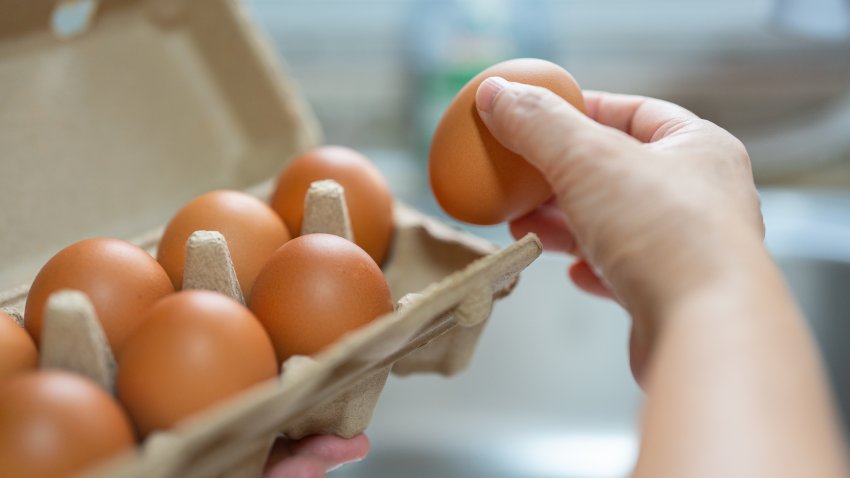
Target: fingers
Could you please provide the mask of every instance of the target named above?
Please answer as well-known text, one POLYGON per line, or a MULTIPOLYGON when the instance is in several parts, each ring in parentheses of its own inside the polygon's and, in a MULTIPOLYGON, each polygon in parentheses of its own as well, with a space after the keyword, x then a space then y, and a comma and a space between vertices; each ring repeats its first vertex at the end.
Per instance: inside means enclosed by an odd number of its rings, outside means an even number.
POLYGON ((324 462, 316 458, 308 456, 299 456, 286 459, 268 468, 264 475, 267 478, 325 478, 326 474, 326 466, 324 462))
POLYGON ((308 437, 293 443, 291 449, 294 454, 319 458, 329 465, 327 469, 332 469, 347 463, 362 460, 368 453, 370 445, 368 439, 363 433, 349 439, 343 439, 335 436, 325 435, 308 437))
POLYGON ((365 435, 361 434, 349 439, 345 439, 328 435, 314 436, 295 441, 281 438, 276 441, 270 453, 266 468, 266 476, 271 478, 278 477, 296 477, 301 478, 324 477, 326 472, 348 463, 361 460, 366 456, 369 450, 369 441, 365 435))
POLYGON ((640 96, 616 94, 604 92, 585 90, 584 95, 588 116, 601 124, 620 130, 645 143, 655 142, 672 134, 681 126, 701 119, 697 115, 678 105, 662 100, 640 96))
POLYGON ((575 255, 578 253, 575 239, 568 226, 565 215, 553 202, 549 201, 528 214, 513 221, 509 225, 511 233, 517 240, 532 232, 537 234, 545 250, 575 255))
POLYGON ((615 299, 614 295, 610 290, 596 274, 588 263, 583 260, 578 260, 571 265, 568 273, 573 282, 581 289, 591 294, 601 297, 611 299, 615 299))
POLYGON ((650 356, 654 347, 654 343, 657 332, 652 321, 643 320, 633 317, 632 327, 629 339, 629 344, 630 366, 632 374, 638 384, 642 389, 646 390, 646 371, 649 367, 650 356))
MULTIPOLYGON (((569 229, 564 214, 550 201, 531 213, 510 223, 510 229, 513 236, 518 239, 530 232, 537 233, 545 250, 576 255, 580 252, 573 236, 569 229)), ((579 288, 591 294, 601 297, 616 300, 614 295, 607 286, 596 274, 588 263, 580 258, 571 265, 568 272, 570 277, 579 288)))
POLYGON ((569 180, 578 180, 581 175, 575 171, 578 163, 598 162, 617 155, 624 142, 635 141, 619 132, 600 126, 564 100, 547 89, 518 83, 512 83, 498 77, 491 77, 482 82, 477 92, 476 103, 480 117, 497 140, 506 147, 522 156, 540 170, 555 190, 569 188, 569 180))
POLYGON ((646 365, 648 360, 649 348, 649 343, 645 333, 638 324, 633 323, 629 339, 629 360, 631 372, 634 379, 643 390, 644 382, 643 371, 647 369, 646 365))
POLYGON ((673 151, 682 158, 702 156, 708 144, 714 151, 725 151, 726 156, 748 169, 750 168, 749 156, 742 142, 727 131, 711 122, 700 118, 690 111, 678 105, 666 101, 646 97, 585 90, 584 95, 588 116, 603 125, 623 131, 655 150, 673 151))

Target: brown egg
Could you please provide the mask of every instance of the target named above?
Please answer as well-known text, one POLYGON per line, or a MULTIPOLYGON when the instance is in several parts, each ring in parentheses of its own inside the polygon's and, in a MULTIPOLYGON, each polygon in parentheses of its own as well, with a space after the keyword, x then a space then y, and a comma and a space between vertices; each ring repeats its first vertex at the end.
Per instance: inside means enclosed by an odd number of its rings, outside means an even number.
POLYGON ((74 289, 85 293, 91 301, 113 352, 120 355, 122 345, 139 324, 143 313, 158 299, 174 291, 167 274, 155 259, 141 248, 121 240, 104 238, 94 238, 78 242, 64 249, 51 258, 41 269, 30 288, 25 309, 25 328, 39 345, 43 322, 43 309, 50 294, 61 289, 74 289))
POLYGON ((13 318, 4 313, 0 312, 0 383, 10 377, 24 371, 35 369, 38 364, 38 352, 31 338, 23 328, 19 326, 13 318))
POLYGON ((382 263, 387 254, 393 233, 393 200, 390 190, 379 170, 363 155, 353 150, 337 146, 325 146, 311 150, 292 160, 280 175, 271 202, 272 207, 283 219, 294 237, 300 235, 304 208, 305 195, 311 183, 318 180, 333 179, 343 187, 353 230, 354 242, 365 250, 378 264, 382 263))
POLYGON ((201 195, 184 206, 169 222, 159 243, 157 259, 169 275, 175 289, 182 290, 183 274, 187 239, 194 232, 200 230, 218 231, 225 237, 243 295, 248 296, 258 272, 274 251, 290 238, 289 232, 279 216, 267 205, 253 196, 238 191, 220 190, 201 195))
POLYGON ((142 325, 126 344, 118 363, 117 395, 128 411, 140 433, 144 436, 155 430, 167 429, 188 417, 259 383, 277 377, 278 365, 271 342, 260 324, 247 308, 227 297, 210 291, 192 290, 177 293, 161 300, 148 311, 142 325))
POLYGON ((388 285, 378 266, 365 251, 349 241, 330 234, 309 234, 287 242, 274 254, 258 276, 249 304, 251 308, 268 332, 281 362, 293 355, 311 355, 340 338, 344 334, 368 323, 374 319, 393 310, 393 303, 388 285))
POLYGON ((502 146, 492 135, 479 117, 475 104, 475 97, 479 84, 489 77, 498 76, 514 82, 520 82, 548 88, 582 111, 585 107, 581 89, 572 76, 558 65, 540 59, 514 59, 494 65, 480 73, 464 86, 444 113, 432 139, 429 161, 430 184, 438 203, 448 214, 464 222, 481 225, 491 225, 514 220, 533 210, 552 196, 551 188, 539 171, 521 157, 502 146))
POLYGON ((125 413, 113 398, 88 379, 71 373, 58 371, 34 371, 20 374, 0 384, 0 477, 52 478, 65 477, 78 473, 122 452, 131 450, 135 443, 131 425, 125 413))

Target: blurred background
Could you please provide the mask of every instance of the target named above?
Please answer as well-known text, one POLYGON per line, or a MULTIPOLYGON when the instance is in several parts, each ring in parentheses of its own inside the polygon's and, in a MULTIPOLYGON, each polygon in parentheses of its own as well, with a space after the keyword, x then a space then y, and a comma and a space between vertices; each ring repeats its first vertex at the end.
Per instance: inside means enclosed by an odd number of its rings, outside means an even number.
MULTIPOLYGON (((654 96, 679 103, 735 133, 748 146, 762 193, 770 247, 806 311, 822 346, 845 414, 850 410, 850 359, 843 345, 850 341, 850 85, 850 1, 841 0, 250 0, 245 3, 267 30, 273 44, 317 114, 328 142, 350 146, 367 153, 384 171, 398 197, 445 219, 433 200, 426 180, 429 138, 446 105, 465 82, 487 66, 509 58, 530 56, 548 59, 566 67, 585 88, 654 96)), ((637 455, 641 394, 630 377, 627 360, 628 318, 617 306, 580 294, 564 277, 569 259, 546 254, 527 271, 513 295, 498 304, 470 369, 455 380, 421 377, 389 381, 369 431, 374 449, 367 461, 341 470, 333 476, 356 477, 404 476, 409 477, 626 477, 637 455)), ((511 240, 504 227, 469 229, 503 245, 511 240)))
POLYGON ((846 166, 850 141, 846 126, 850 123, 850 10, 847 0, 584 0, 252 0, 248 3, 268 30, 278 50, 318 114, 329 141, 366 149, 404 150, 414 153, 413 160, 425 161, 429 136, 445 105, 468 79, 492 63, 519 56, 543 57, 566 67, 585 88, 656 96, 679 103, 731 130, 748 145, 762 182, 804 181, 845 184, 850 178, 850 169, 846 166))

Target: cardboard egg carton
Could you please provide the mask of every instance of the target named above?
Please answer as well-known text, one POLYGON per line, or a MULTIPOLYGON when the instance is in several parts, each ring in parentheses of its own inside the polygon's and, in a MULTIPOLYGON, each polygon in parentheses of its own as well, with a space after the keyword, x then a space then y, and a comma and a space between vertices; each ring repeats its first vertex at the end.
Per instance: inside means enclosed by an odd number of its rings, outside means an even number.
MULTIPOLYGON (((9 100, 0 111, 0 169, 5 199, 0 200, 0 245, 0 306, 21 323, 29 282, 48 257, 68 244, 90 236, 124 237, 153 253, 164 222, 186 201, 206 191, 223 187, 245 190, 266 199, 274 176, 289 158, 320 143, 319 129, 310 111, 239 3, 231 0, 109 0, 83 18, 89 23, 78 36, 60 40, 55 21, 65 4, 45 0, 0 0, 0 85, 9 100)), ((316 432, 353 436, 366 427, 389 372, 404 375, 416 372, 457 373, 468 364, 495 299, 510 293, 519 273, 541 253, 540 242, 531 235, 502 250, 396 202, 391 252, 382 267, 398 309, 349 335, 313 357, 293 357, 283 364, 280 380, 260 385, 163 433, 151 435, 136 452, 92 472, 92 476, 145 477, 258 476, 272 441, 280 432, 295 438, 316 432)), ((41 366, 71 369, 90 376, 108 391, 114 387, 115 363, 87 297, 69 290, 48 299, 41 366)), ((184 287, 211 289, 242 300, 225 240, 213 231, 195 233, 188 242, 184 287)), ((304 232, 327 232, 351 238, 342 191, 333 183, 319 183, 310 191, 305 206, 304 232)))
MULTIPOLYGON (((393 258, 400 248, 408 253, 405 258, 432 259, 420 249, 439 247, 442 240, 481 258, 418 292, 403 294, 395 311, 350 334, 314 357, 294 356, 283 363, 280 381, 258 387, 234 398, 169 431, 148 436, 139 453, 122 458, 91 476, 147 477, 152 476, 210 476, 211 470, 232 470, 221 476, 257 476, 277 434, 296 439, 313 434, 332 434, 350 438, 365 430, 391 369, 402 368, 403 373, 434 372, 451 375, 466 367, 495 300, 509 293, 521 271, 541 253, 540 241, 531 235, 498 252, 492 246, 397 204, 394 249, 385 273, 392 278, 396 267, 411 267, 405 259, 400 266, 393 258), (214 447, 229 446, 227 453, 214 447)), ((82 292, 66 290, 53 293, 46 303, 40 359, 41 368, 60 368, 87 376, 114 395, 116 363, 89 299, 82 292)), ((187 241, 183 289, 200 288, 218 292, 244 303, 225 238, 217 231, 196 231, 187 241)), ((352 234, 342 187, 332 181, 316 182, 307 193, 303 231, 332 233, 351 238, 352 234)), ((25 302, 21 289, 15 289, 0 300, 0 305, 20 317, 20 309, 11 305, 25 302)), ((396 280, 390 288, 405 290, 407 286, 396 280)), ((142 242, 151 251, 156 245, 142 242)), ((395 277, 406 274, 401 269, 395 277)))

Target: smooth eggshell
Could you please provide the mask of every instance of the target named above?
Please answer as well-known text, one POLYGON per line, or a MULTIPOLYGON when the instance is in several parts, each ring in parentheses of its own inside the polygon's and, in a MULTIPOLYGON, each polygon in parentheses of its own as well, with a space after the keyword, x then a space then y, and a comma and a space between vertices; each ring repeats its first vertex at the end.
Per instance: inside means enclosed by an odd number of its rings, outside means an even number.
POLYGON ((548 88, 582 111, 586 110, 581 90, 571 75, 558 65, 540 59, 515 59, 493 65, 480 73, 464 86, 446 110, 433 136, 429 158, 429 170, 431 187, 440 206, 450 215, 459 220, 472 224, 491 225, 514 220, 528 213, 547 200, 552 194, 551 188, 539 171, 521 157, 501 145, 491 134, 478 115, 475 98, 478 87, 487 77, 499 76, 509 80, 548 88))
POLYGON ((364 249, 378 264, 382 263, 388 251, 393 233, 393 200, 389 187, 379 170, 363 155, 353 150, 337 146, 322 146, 306 152, 290 161, 279 177, 271 201, 272 208, 282 217, 293 236, 300 236, 304 207, 305 195, 311 183, 318 180, 333 179, 343 187, 352 227, 354 242, 364 249))
POLYGON ((290 238, 289 231, 280 218, 270 207, 255 197, 238 191, 220 190, 201 195, 184 206, 169 222, 160 241, 157 253, 157 259, 169 275, 175 289, 180 290, 182 286, 187 240, 192 233, 199 230, 218 231, 223 235, 227 243, 243 295, 248 296, 258 272, 274 251, 290 238))
POLYGON ((176 293, 159 301, 148 311, 142 325, 126 344, 118 364, 117 395, 128 411, 141 435, 145 436, 153 431, 171 428, 180 421, 257 384, 277 376, 278 364, 271 342, 260 324, 249 310, 235 301, 218 293, 200 290, 190 290, 176 293))
POLYGON ((29 291, 25 308, 25 327, 37 344, 40 344, 44 306, 51 293, 63 289, 73 289, 85 293, 91 301, 113 352, 119 354, 124 343, 140 323, 143 313, 158 299, 173 292, 173 287, 166 273, 157 261, 141 248, 121 240, 104 238, 96 238, 80 241, 60 251, 45 264, 36 277, 29 291))
POLYGON ((134 442, 132 427, 125 413, 113 398, 88 379, 71 373, 58 371, 35 371, 20 374, 0 384, 0 477, 54 478, 70 476, 124 451, 132 449, 134 442))
POLYGON ((18 325, 14 319, 5 313, 0 312, 0 382, 23 371, 35 369, 38 364, 38 352, 32 339, 24 329, 18 325))
POLYGON ((326 234, 308 234, 288 242, 275 253, 258 276, 249 306, 269 333, 281 363, 293 355, 311 355, 334 342, 346 333, 364 325, 376 318, 393 310, 393 304, 388 284, 376 263, 358 246, 337 236, 326 234))

